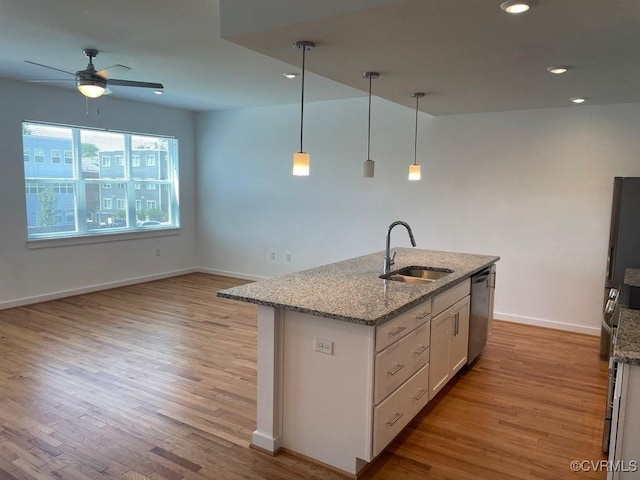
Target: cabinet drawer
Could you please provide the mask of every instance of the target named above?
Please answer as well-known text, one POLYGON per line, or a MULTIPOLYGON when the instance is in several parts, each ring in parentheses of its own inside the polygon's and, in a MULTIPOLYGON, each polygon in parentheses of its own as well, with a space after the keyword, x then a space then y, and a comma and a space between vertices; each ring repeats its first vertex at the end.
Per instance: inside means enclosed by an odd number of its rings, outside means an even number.
POLYGON ((373 456, 378 455, 424 406, 428 400, 428 387, 429 365, 425 365, 398 390, 374 409, 374 427, 373 456))
POLYGON ((431 307, 431 299, 421 304, 385 323, 376 328, 376 351, 379 352, 385 348, 406 335, 419 326, 425 323, 430 319, 431 307))
POLYGON ((453 287, 434 297, 433 300, 432 315, 434 316, 448 308, 466 296, 470 294, 470 279, 466 279, 465 281, 453 287))
POLYGON ((375 368, 375 388, 374 403, 377 404, 401 385, 418 370, 429 362, 430 324, 427 322, 413 331, 397 342, 393 344, 383 351, 376 355, 375 368))

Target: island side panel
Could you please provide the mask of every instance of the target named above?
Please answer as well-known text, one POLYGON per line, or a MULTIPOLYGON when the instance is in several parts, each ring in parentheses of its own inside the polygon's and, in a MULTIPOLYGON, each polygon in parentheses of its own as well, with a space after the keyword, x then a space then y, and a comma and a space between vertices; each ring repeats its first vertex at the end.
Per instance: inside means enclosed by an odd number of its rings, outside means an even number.
POLYGON ((284 314, 282 310, 258 305, 257 310, 257 322, 258 328, 257 351, 257 428, 253 433, 252 442, 254 446, 272 453, 277 452, 282 446, 282 402, 283 324, 284 314))
POLYGON ((375 327, 309 315, 286 310, 284 317, 283 416, 282 446, 286 448, 317 460, 352 474, 357 473, 371 458, 375 327), (315 338, 332 342, 332 352, 328 354, 315 351, 315 338))

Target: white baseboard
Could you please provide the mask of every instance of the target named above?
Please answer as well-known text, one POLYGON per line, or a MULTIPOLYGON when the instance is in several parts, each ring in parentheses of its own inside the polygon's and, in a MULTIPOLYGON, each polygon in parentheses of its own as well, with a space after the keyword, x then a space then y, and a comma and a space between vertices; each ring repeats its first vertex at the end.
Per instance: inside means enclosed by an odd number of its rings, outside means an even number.
POLYGON ((535 318, 515 315, 495 312, 494 317, 495 320, 501 320, 509 322, 517 323, 542 327, 596 336, 600 336, 600 327, 590 327, 579 325, 535 318))
POLYGON ((0 310, 18 307, 43 302, 74 296, 104 290, 152 281, 198 272, 198 268, 189 268, 140 277, 136 277, 107 283, 97 284, 79 288, 60 291, 13 300, 4 302, 0 302, 0 310))
POLYGON ((239 279, 246 280, 258 281, 267 279, 271 277, 269 277, 252 275, 243 273, 208 268, 200 267, 196 270, 201 273, 205 273, 214 275, 218 275, 228 277, 239 279))

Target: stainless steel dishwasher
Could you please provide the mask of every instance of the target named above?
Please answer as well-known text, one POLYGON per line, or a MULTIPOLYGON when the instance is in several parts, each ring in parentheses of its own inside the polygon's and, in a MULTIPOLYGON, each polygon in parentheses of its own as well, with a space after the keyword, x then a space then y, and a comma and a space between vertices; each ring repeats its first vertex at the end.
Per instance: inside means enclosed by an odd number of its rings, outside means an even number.
POLYGON ((493 295, 495 284, 495 266, 491 266, 479 272, 471 277, 471 289, 469 329, 469 335, 467 365, 473 362, 486 346, 489 329, 489 325, 493 315, 493 295))

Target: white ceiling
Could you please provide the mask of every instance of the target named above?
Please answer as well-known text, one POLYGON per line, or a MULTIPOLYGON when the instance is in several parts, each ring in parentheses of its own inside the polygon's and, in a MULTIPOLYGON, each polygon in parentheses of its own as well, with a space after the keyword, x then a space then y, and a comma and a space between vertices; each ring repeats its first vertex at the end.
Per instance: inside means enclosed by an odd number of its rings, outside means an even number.
POLYGON ((375 95, 409 106, 415 105, 408 93, 419 90, 429 93, 421 102, 421 110, 436 115, 568 106, 570 97, 586 96, 591 104, 640 102, 640 0, 539 0, 529 12, 516 16, 504 14, 495 0, 222 0, 222 19, 218 0, 0 0, 0 76, 22 80, 59 77, 57 73, 25 63, 25 59, 74 72, 87 66, 81 49, 88 47, 100 49, 96 68, 122 63, 132 68, 117 78, 164 83, 166 94, 157 96, 147 89, 112 87, 115 96, 196 110, 207 110, 283 104, 299 102, 299 80, 285 80, 281 73, 299 68, 302 53, 291 48, 295 40, 316 41, 318 47, 306 57, 309 74, 306 92, 308 101, 346 98, 365 94, 369 83, 360 76, 367 69, 382 73, 372 86, 375 95), (570 65, 569 72, 558 77, 547 73, 546 67, 556 64, 570 65))

